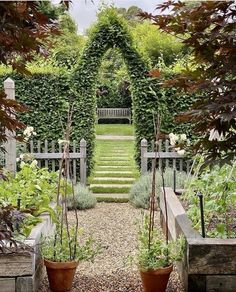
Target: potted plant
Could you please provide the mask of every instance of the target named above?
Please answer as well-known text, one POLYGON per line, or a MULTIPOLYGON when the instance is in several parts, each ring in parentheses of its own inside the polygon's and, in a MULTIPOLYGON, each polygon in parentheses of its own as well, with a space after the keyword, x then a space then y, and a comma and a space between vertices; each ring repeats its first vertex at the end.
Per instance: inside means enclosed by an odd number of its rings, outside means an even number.
POLYGON ((159 155, 158 148, 158 142, 161 137, 160 130, 160 119, 158 118, 155 129, 155 157, 152 166, 152 190, 151 194, 149 216, 146 216, 142 225, 139 231, 139 242, 137 259, 143 286, 145 292, 165 292, 169 278, 173 268, 173 262, 181 259, 183 254, 184 244, 184 240, 181 236, 177 241, 170 241, 168 237, 168 218, 165 189, 164 172, 162 168, 160 170, 165 203, 165 213, 166 217, 165 228, 165 235, 161 234, 160 231, 155 228, 155 213, 157 201, 156 196, 156 171, 157 159, 159 155))
POLYGON ((56 214, 57 220, 55 233, 53 235, 42 240, 41 250, 46 268, 50 287, 53 292, 63 292, 71 289, 77 266, 81 260, 92 260, 98 251, 98 249, 93 249, 93 240, 90 238, 86 240, 84 244, 80 244, 78 240, 83 231, 79 227, 74 188, 73 182, 70 179, 71 172, 69 146, 69 139, 71 128, 71 112, 68 116, 68 120, 66 128, 64 140, 59 140, 63 145, 63 151, 60 165, 58 182, 57 195, 56 214), (76 222, 75 226, 71 227, 70 228, 68 220, 67 195, 71 193, 72 195, 74 204, 74 208, 76 222))

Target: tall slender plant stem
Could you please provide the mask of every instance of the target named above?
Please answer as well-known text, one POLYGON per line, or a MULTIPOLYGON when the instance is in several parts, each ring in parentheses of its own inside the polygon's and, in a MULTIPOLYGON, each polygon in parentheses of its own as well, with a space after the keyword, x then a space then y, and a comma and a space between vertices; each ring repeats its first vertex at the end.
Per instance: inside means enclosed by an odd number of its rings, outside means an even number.
POLYGON ((155 155, 154 160, 152 166, 152 182, 151 199, 150 204, 149 223, 149 232, 148 249, 150 250, 152 240, 152 236, 154 227, 155 217, 155 212, 156 192, 156 171, 158 148, 158 143, 160 135, 160 119, 158 116, 157 121, 158 122, 155 122, 155 118, 153 117, 154 122, 155 140, 155 148, 154 146, 155 155))

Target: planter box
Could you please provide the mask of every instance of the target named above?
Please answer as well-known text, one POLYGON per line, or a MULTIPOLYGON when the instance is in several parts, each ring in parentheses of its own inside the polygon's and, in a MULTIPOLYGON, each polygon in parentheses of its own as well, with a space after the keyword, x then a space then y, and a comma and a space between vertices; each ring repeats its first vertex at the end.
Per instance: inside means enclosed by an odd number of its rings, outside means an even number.
POLYGON ((11 254, 7 255, 3 254, 0 254, 0 291, 9 292, 36 292, 38 289, 43 271, 43 266, 41 262, 41 256, 39 250, 39 244, 41 235, 49 235, 53 233, 55 228, 52 222, 49 214, 46 213, 41 215, 42 221, 33 228, 29 236, 25 242, 28 245, 32 246, 34 252, 23 254, 11 254))
MULTIPOLYGON (((171 238, 176 239, 179 235, 183 235, 186 239, 187 245, 183 261, 177 265, 177 268, 185 286, 186 291, 193 292, 202 292, 206 291, 213 292, 236 292, 236 239, 228 239, 204 238, 191 227, 192 223, 188 218, 184 209, 179 199, 171 188, 165 188, 166 191, 169 229, 168 231, 171 238)), ((165 227, 165 213, 163 189, 160 195, 160 213, 161 221, 164 232, 166 232, 165 227)))

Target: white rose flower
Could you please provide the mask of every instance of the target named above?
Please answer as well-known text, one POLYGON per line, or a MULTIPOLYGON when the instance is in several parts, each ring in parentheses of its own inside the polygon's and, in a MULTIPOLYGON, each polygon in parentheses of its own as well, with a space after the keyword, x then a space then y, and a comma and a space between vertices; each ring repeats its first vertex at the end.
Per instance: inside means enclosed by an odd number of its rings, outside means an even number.
POLYGON ((178 140, 178 136, 175 135, 175 136, 170 139, 170 142, 171 146, 174 146, 178 140))
POLYGON ((32 167, 36 167, 38 164, 37 160, 33 160, 30 166, 32 167))
POLYGON ((172 133, 169 134, 169 139, 172 139, 175 135, 172 133))
POLYGON ((183 156, 185 154, 185 150, 183 149, 179 150, 176 152, 181 156, 183 156))
POLYGON ((20 164, 20 168, 22 169, 26 164, 26 163, 22 161, 20 164))
POLYGON ((28 130, 30 133, 34 131, 34 129, 31 125, 30 127, 29 125, 28 130))
POLYGON ((186 134, 182 134, 181 133, 180 138, 182 141, 186 141, 187 139, 187 138, 186 134))

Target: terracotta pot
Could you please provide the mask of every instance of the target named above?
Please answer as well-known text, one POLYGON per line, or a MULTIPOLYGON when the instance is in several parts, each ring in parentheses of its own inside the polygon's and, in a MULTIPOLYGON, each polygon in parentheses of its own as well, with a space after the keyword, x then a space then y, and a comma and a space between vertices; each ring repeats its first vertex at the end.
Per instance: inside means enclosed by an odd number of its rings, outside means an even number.
POLYGON ((44 264, 46 267, 49 282, 50 288, 53 292, 63 292, 68 291, 71 289, 76 269, 78 265, 78 261, 66 262, 55 262, 44 259, 44 264))
POLYGON ((144 292, 165 292, 168 282, 171 271, 172 273, 173 268, 172 264, 171 266, 154 270, 142 271, 140 271, 144 292))

